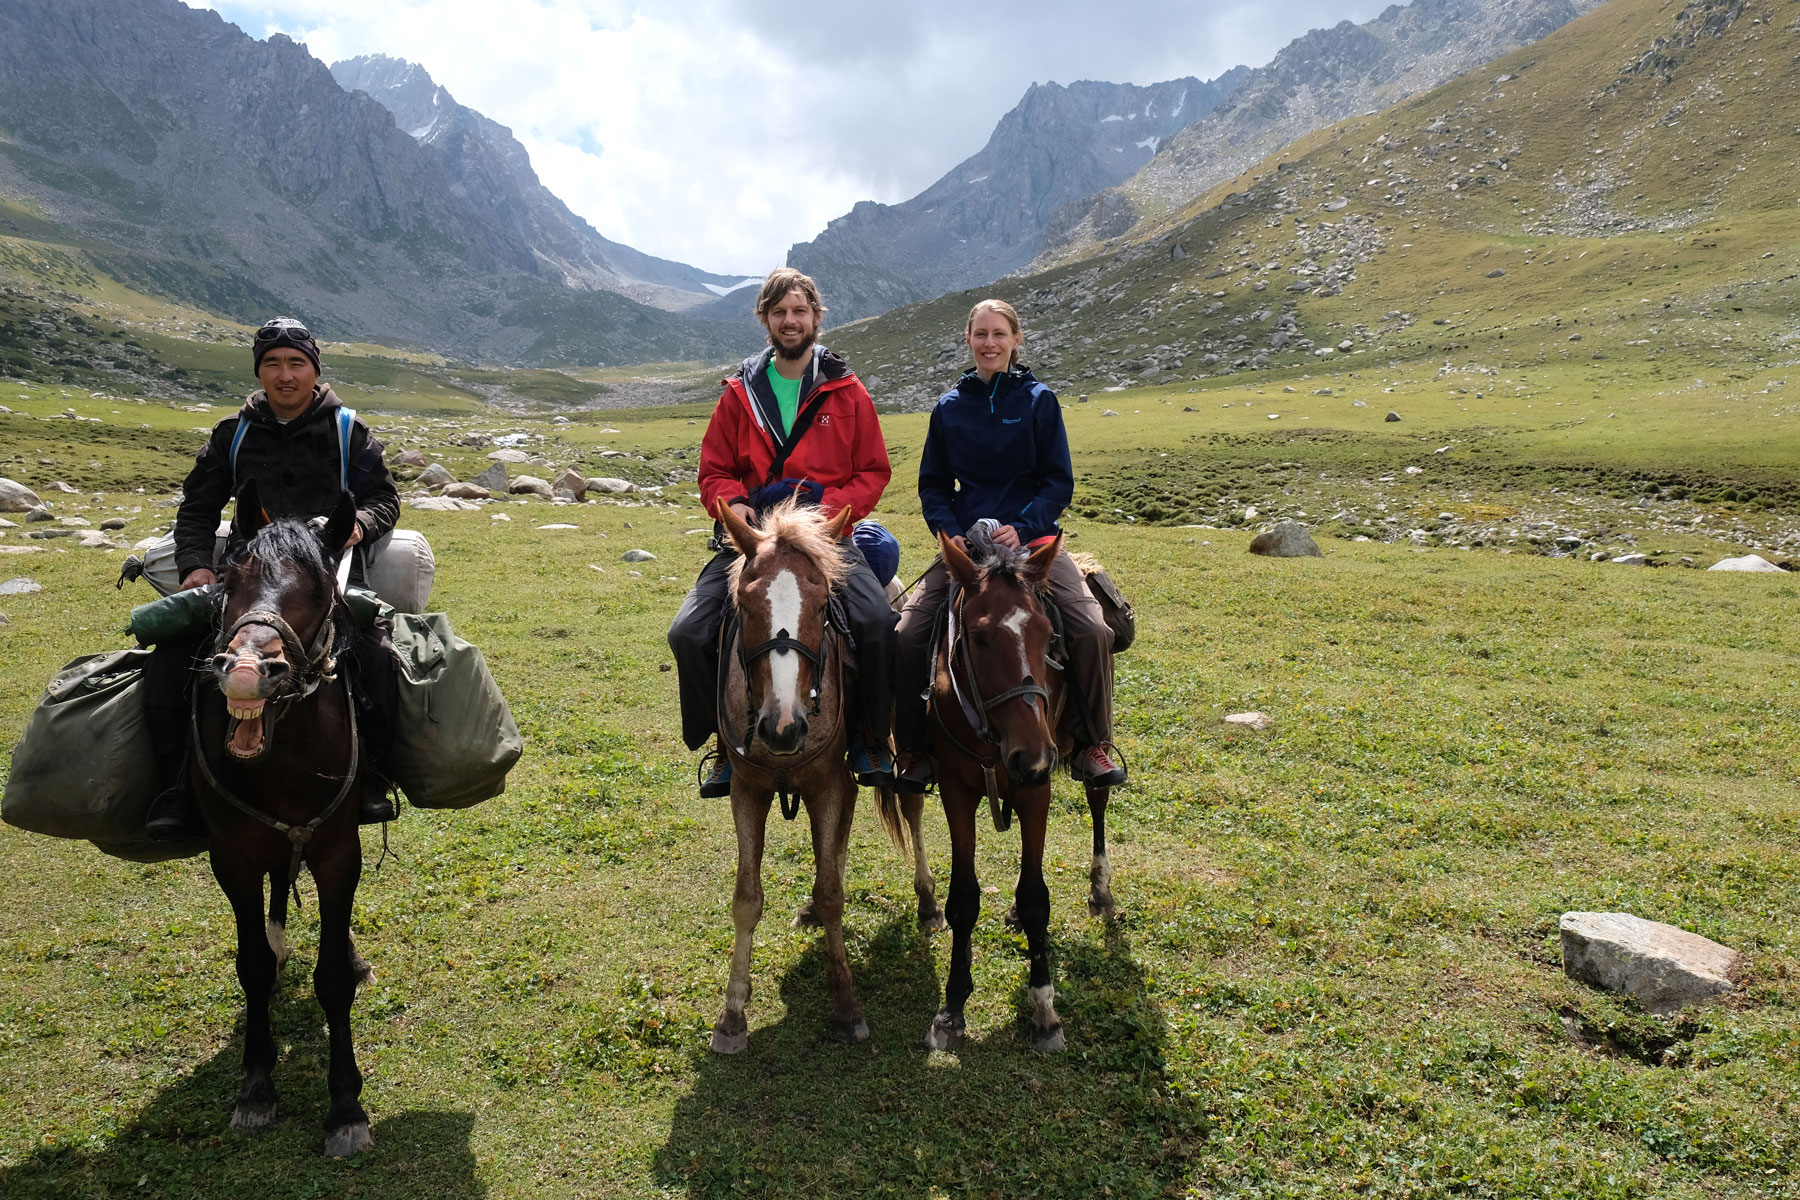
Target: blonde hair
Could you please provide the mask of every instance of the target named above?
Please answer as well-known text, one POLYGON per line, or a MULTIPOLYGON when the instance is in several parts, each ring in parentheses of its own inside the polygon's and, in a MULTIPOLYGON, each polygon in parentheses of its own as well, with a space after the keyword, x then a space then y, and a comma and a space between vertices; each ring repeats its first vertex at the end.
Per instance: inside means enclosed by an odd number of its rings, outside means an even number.
POLYGON ((765 279, 758 294, 754 311, 759 321, 766 321, 766 316, 770 309, 790 292, 797 290, 801 292, 817 315, 822 317, 827 310, 823 304, 818 286, 812 278, 794 268, 782 267, 774 270, 765 279))
MULTIPOLYGON (((989 312, 999 316, 1006 321, 1014 335, 1022 338, 1022 330, 1018 315, 1013 306, 1003 300, 989 297, 978 302, 971 308, 965 323, 965 341, 969 337, 976 319, 982 312, 989 312)), ((1015 346, 1011 353, 1009 367, 1016 366, 1019 360, 1019 347, 1015 346)))

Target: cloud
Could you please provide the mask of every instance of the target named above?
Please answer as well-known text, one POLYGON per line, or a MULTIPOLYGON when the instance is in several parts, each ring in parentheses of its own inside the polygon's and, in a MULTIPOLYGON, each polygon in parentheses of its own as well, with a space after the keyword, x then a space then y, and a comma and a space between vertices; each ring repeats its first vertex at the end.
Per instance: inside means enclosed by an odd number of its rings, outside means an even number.
POLYGON ((721 272, 762 273, 861 199, 893 203, 914 195, 984 144, 994 125, 1033 82, 1087 79, 1145 83, 1186 75, 1211 78, 1238 64, 1259 66, 1301 31, 1343 20, 1366 21, 1386 6, 1384 0, 1236 0, 1201 6, 1189 0, 1120 0, 1099 21, 1090 0, 1059 0, 985 8, 951 0, 882 4, 811 0, 776 7, 752 0, 698 0, 680 5, 653 5, 641 0, 526 0, 505 4, 460 0, 286 0, 277 4, 221 0, 208 5, 255 37, 286 32, 326 62, 380 52, 419 63, 461 102, 512 128, 547 186, 606 236, 651 253, 721 272))

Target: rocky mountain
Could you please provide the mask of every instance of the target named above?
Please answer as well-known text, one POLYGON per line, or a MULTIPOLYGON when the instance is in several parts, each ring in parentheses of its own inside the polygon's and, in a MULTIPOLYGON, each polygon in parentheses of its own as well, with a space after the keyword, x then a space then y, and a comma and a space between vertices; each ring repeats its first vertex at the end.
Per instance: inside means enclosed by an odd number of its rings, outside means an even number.
MULTIPOLYGON (((1357 406, 1384 406, 1381 385, 1398 364, 1432 363, 1443 386, 1475 392, 1553 380, 1573 390, 1630 370, 1631 386, 1687 387, 1702 369, 1749 370, 1792 365, 1800 338, 1790 294, 1800 268, 1800 210, 1794 205, 1791 96, 1800 94, 1800 24, 1734 0, 1613 0, 1536 42, 1380 113, 1352 116, 1254 165, 1163 226, 1113 242, 1104 253, 998 281, 989 290, 1018 307, 1026 330, 1024 361, 1065 392, 1200 388, 1212 377, 1267 371, 1268 393, 1325 395, 1308 371, 1348 372, 1357 406)), ((958 334, 973 292, 904 307, 842 332, 833 340, 883 400, 926 407, 968 360, 958 334)), ((1138 401, 1108 396, 1116 406, 1162 404, 1179 421, 1183 392, 1156 391, 1138 401)))
POLYGON ((1017 106, 1002 117, 986 145, 918 195, 898 205, 861 202, 811 241, 791 247, 787 263, 816 277, 825 292, 834 324, 882 312, 902 304, 987 282, 1028 263, 1037 253, 1047 220, 1065 205, 1122 181, 1147 163, 1165 140, 1231 95, 1249 72, 1240 66, 1209 82, 1188 77, 1147 86, 1081 81, 1070 85, 1034 84, 1017 106))
POLYGON ((1036 268, 1083 256, 1100 242, 1147 229, 1190 204, 1214 187, 1310 132, 1356 114, 1377 111, 1539 39, 1600 4, 1604 0, 1415 0, 1406 6, 1392 6, 1362 26, 1343 21, 1331 29, 1311 31, 1287 45, 1268 65, 1250 72, 1234 95, 1168 139, 1137 173, 1121 185, 1080 199, 1051 217, 1036 268))
POLYGON ((565 283, 582 290, 607 289, 659 308, 683 310, 705 303, 743 282, 740 278, 715 274, 676 262, 654 257, 603 237, 541 184, 523 147, 506 127, 459 103, 419 65, 382 55, 371 55, 333 63, 330 72, 345 91, 366 93, 390 111, 398 127, 438 158, 470 204, 494 223, 509 228, 515 237, 529 245, 547 268, 561 272, 565 283))
POLYGON ((331 339, 379 340, 430 348, 462 359, 584 363, 726 357, 744 340, 743 331, 660 311, 602 289, 603 265, 647 284, 649 271, 609 257, 603 244, 582 239, 579 223, 531 192, 529 163, 507 160, 510 141, 471 135, 422 146, 368 95, 347 92, 303 46, 279 35, 257 42, 212 12, 171 0, 8 0, 0 9, 0 206, 61 250, 76 250, 93 269, 133 288, 247 322, 280 310, 301 316, 331 339))

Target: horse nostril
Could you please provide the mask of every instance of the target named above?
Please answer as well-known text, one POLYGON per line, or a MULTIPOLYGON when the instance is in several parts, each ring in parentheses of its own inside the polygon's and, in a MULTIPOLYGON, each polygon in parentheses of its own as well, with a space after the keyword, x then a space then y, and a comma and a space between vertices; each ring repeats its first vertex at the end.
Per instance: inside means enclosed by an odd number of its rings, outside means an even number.
POLYGON ((289 664, 279 659, 266 660, 261 664, 263 673, 270 678, 281 678, 291 671, 289 664))

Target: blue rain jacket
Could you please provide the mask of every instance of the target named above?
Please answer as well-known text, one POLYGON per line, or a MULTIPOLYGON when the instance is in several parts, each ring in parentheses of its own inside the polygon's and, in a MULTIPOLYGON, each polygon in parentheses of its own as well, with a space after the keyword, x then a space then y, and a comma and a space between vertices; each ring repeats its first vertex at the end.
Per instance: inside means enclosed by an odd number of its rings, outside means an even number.
POLYGON ((1073 473, 1066 432, 1056 394, 1021 365, 983 385, 975 370, 967 371, 952 390, 943 395, 933 409, 920 464, 919 489, 924 517, 931 532, 961 537, 975 521, 988 516, 1015 528, 1024 542, 1057 532, 1058 519, 1073 497, 1073 473))

